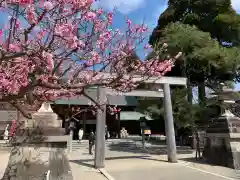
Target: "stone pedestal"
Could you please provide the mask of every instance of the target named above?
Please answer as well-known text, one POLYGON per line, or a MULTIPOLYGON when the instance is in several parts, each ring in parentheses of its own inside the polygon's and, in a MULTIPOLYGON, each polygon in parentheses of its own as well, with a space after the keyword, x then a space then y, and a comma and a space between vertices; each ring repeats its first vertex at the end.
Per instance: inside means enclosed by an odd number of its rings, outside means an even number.
POLYGON ((62 120, 59 120, 57 114, 54 113, 49 103, 43 103, 39 110, 35 113, 32 115, 33 119, 25 119, 25 123, 22 131, 23 132, 18 134, 21 135, 21 133, 23 137, 27 137, 23 135, 27 134, 23 131, 31 132, 34 135, 36 129, 39 129, 38 133, 41 133, 42 139, 41 137, 41 142, 36 142, 38 145, 41 144, 41 146, 45 146, 49 147, 54 146, 66 148, 67 147, 67 143, 69 143, 69 136, 64 135, 65 131, 63 127, 62 129, 62 120))
POLYGON ((5 172, 3 179, 13 179, 24 180, 28 179, 35 180, 46 179, 45 173, 50 171, 50 179, 67 179, 71 180, 72 178, 71 172, 66 151, 67 145, 70 141, 69 136, 64 136, 64 130, 61 126, 61 121, 59 121, 56 114, 52 110, 50 104, 44 102, 41 107, 37 112, 33 114, 33 119, 29 120, 26 120, 24 126, 18 129, 15 138, 11 141, 14 146, 11 151, 8 165, 5 172))
POLYGON ((220 117, 212 119, 209 123, 209 127, 207 128, 206 133, 205 145, 203 153, 203 158, 208 162, 212 164, 219 165, 236 169, 240 169, 240 118, 237 117, 232 114, 229 110, 225 110, 225 111, 220 117))

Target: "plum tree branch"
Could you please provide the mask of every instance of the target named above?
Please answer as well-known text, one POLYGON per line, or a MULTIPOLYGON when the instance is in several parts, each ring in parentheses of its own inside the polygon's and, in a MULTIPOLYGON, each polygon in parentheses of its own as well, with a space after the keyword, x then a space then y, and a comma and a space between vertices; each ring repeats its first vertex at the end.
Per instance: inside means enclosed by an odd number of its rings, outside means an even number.
POLYGON ((29 119, 32 119, 32 115, 26 111, 26 108, 25 108, 20 104, 17 102, 11 101, 13 102, 10 102, 11 105, 21 112, 21 114, 25 117, 29 119))

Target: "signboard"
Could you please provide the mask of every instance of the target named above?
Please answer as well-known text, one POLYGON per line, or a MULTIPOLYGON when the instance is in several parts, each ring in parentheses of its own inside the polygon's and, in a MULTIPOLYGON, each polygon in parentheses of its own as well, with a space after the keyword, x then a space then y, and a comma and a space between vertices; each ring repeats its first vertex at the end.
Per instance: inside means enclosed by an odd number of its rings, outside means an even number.
POLYGON ((144 129, 144 134, 147 135, 151 135, 151 130, 149 129, 145 130, 144 129))

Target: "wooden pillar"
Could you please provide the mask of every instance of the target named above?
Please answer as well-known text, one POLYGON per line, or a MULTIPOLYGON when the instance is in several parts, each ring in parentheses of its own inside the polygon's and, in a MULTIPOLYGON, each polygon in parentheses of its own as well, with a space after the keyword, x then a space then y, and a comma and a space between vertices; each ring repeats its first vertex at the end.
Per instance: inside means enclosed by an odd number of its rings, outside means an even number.
POLYGON ((95 160, 94 164, 95 168, 104 168, 105 164, 104 165, 105 157, 105 134, 106 116, 106 107, 105 103, 106 95, 105 89, 102 87, 98 87, 97 94, 98 100, 98 104, 105 104, 101 106, 101 110, 100 107, 97 111, 96 131, 96 141, 95 156, 95 160))

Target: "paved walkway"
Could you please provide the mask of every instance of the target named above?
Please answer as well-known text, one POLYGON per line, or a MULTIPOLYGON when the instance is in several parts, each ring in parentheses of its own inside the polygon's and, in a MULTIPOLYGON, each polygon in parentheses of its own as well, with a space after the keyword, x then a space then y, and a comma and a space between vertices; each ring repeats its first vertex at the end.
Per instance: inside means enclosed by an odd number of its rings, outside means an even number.
MULTIPOLYGON (((145 151, 141 150, 138 143, 134 144, 121 143, 117 143, 108 145, 106 152, 106 157, 105 168, 106 172, 110 175, 116 180, 145 180, 149 178, 152 180, 174 180, 178 179, 191 180, 200 180, 203 178, 210 180, 235 180, 240 179, 240 174, 235 170, 227 168, 217 166, 213 166, 205 164, 197 163, 192 160, 194 156, 193 151, 189 149, 180 147, 178 149, 179 153, 179 163, 173 164, 167 162, 166 150, 164 146, 149 145, 145 151)), ((71 154, 72 157, 75 157, 75 162, 70 162, 76 164, 76 171, 78 170, 81 177, 84 176, 88 177, 86 172, 91 172, 90 177, 96 180, 104 180, 104 177, 99 177, 100 173, 92 168, 93 162, 93 156, 89 156, 87 153, 87 146, 86 148, 78 151, 71 154)), ((74 174, 75 169, 72 169, 74 174)))
POLYGON ((171 164, 161 159, 158 159, 152 156, 150 157, 144 157, 138 156, 140 157, 133 157, 115 160, 113 161, 106 161, 106 170, 114 179, 119 180, 144 180, 148 179, 155 180, 175 180, 179 179, 188 180, 200 180, 204 179, 211 180, 229 180, 238 179, 237 174, 229 169, 215 169, 210 166, 209 165, 207 170, 205 170, 201 167, 193 167, 192 164, 188 164, 184 162, 180 162, 175 164, 171 164))
POLYGON ((0 167, 0 179, 3 177, 5 170, 6 169, 9 157, 9 153, 6 151, 0 151, 0 162, 1 160, 0 167))
MULTIPOLYGON (((114 142, 113 144, 109 144, 106 150, 106 163, 105 171, 116 180, 144 180, 148 179, 155 180, 174 180, 178 179, 189 180, 199 180, 203 179, 212 180, 235 180, 240 179, 240 172, 232 169, 217 166, 213 166, 194 162, 192 160, 194 156, 192 150, 180 147, 178 148, 179 154, 179 163, 174 164, 166 162, 167 158, 166 153, 166 147, 158 145, 149 145, 145 151, 141 150, 138 143, 130 143, 114 142)), ((107 180, 107 178, 97 170, 93 168, 93 156, 88 154, 87 143, 85 147, 69 154, 69 159, 72 173, 75 180, 87 180, 91 179, 98 180, 107 180)), ((0 177, 4 172, 8 159, 8 153, 4 152, 0 152, 0 157, 1 161, 0 166, 0 177)))
POLYGON ((88 150, 87 146, 82 149, 78 151, 75 151, 69 154, 69 159, 72 173, 73 177, 73 180, 92 180, 90 179, 97 180, 107 180, 104 175, 101 174, 99 170, 95 169, 93 166, 94 160, 94 156, 88 154, 88 150))

